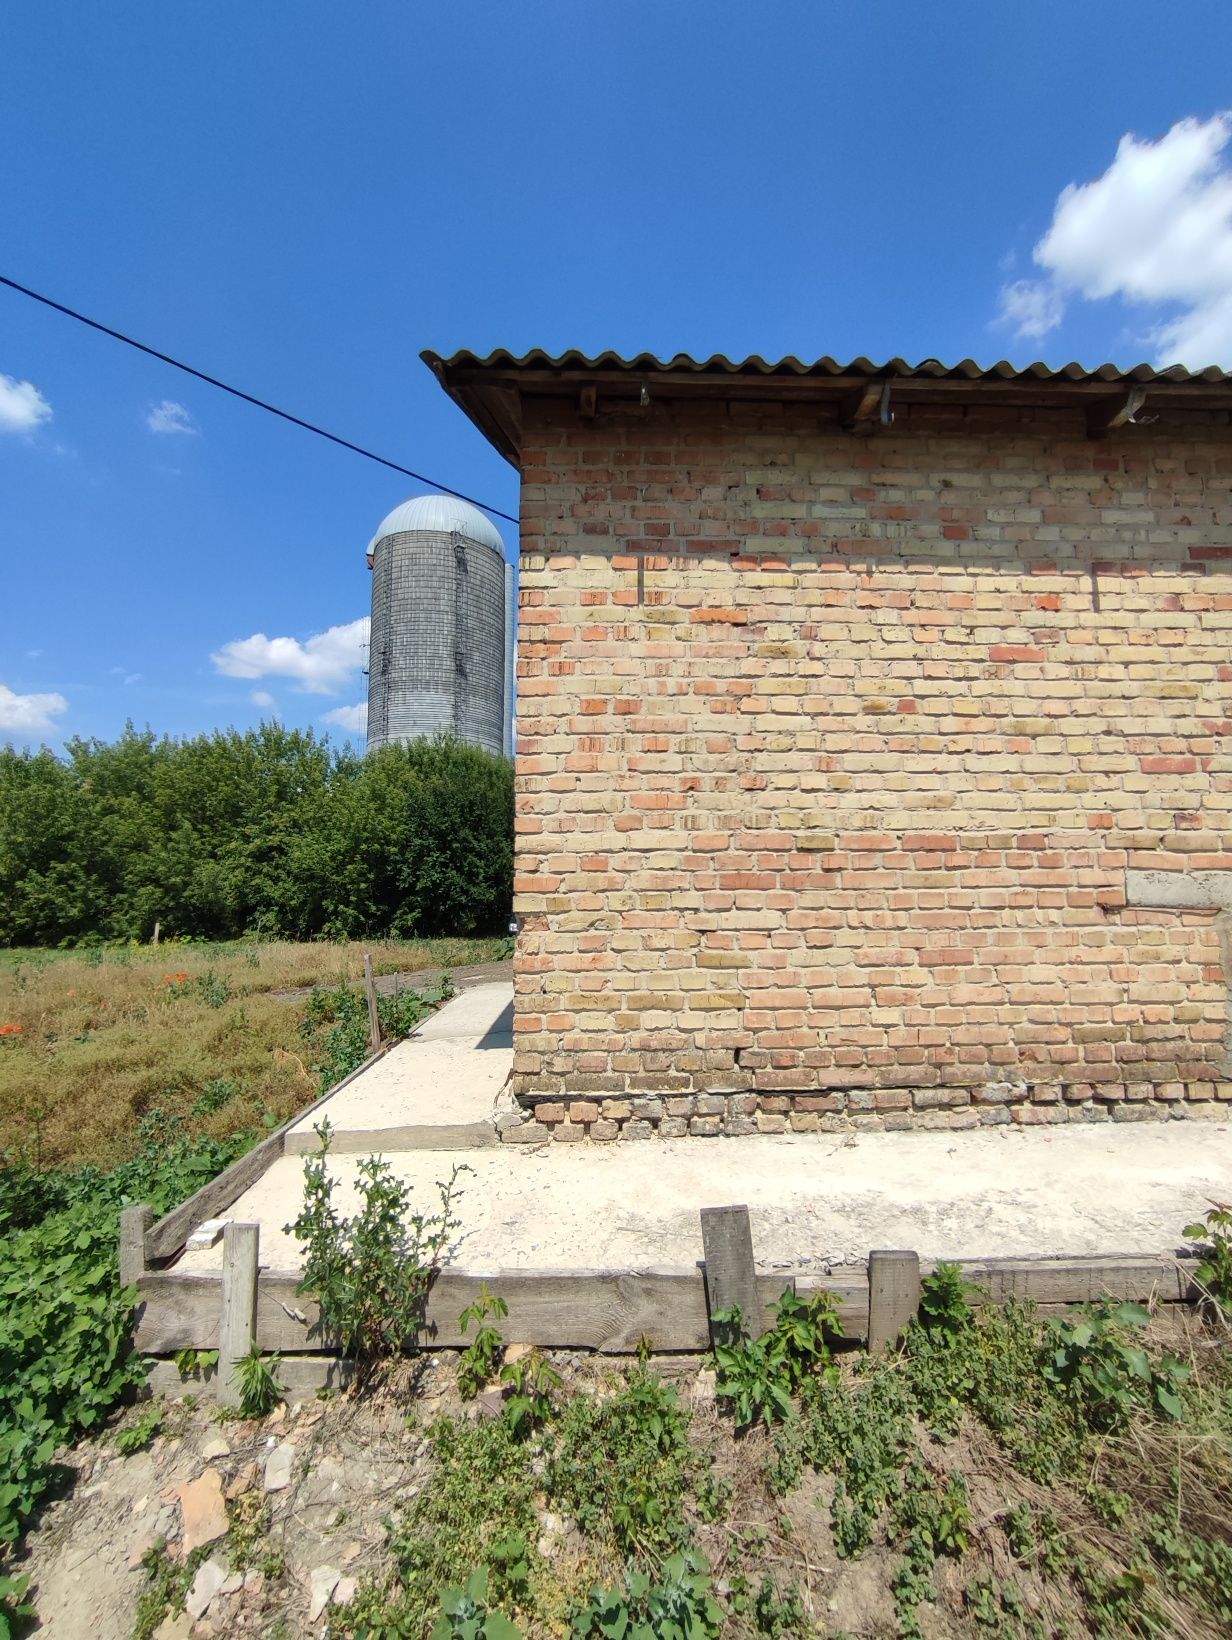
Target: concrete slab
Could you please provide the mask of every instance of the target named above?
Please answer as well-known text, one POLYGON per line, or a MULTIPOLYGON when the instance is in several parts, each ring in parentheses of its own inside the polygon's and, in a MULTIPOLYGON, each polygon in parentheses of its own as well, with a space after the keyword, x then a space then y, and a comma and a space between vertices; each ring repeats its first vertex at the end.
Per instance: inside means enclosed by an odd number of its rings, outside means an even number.
MULTIPOLYGON (((463 1271, 608 1269, 634 1271, 690 1269, 702 1258, 700 1207, 748 1203, 757 1264, 763 1271, 817 1272, 864 1260, 872 1247, 907 1247, 930 1259, 1166 1252, 1181 1246, 1180 1230, 1215 1200, 1232 1201, 1232 1122, 1191 1122, 923 1133, 764 1136, 476 1150, 455 1157, 474 1171, 462 1177, 458 1210, 462 1223, 453 1263, 463 1271)), ((231 1217, 261 1223, 261 1266, 282 1272, 299 1271, 299 1247, 285 1231, 302 1204, 302 1160, 287 1155, 228 1210, 231 1217)), ((430 1211, 453 1158, 419 1151, 388 1156, 396 1172, 414 1186, 416 1211, 430 1211)), ((340 1212, 356 1211, 356 1159, 343 1155, 334 1163, 340 1212)), ((204 1275, 220 1268, 221 1248, 184 1255, 177 1268, 204 1275)))
POLYGON ((394 1151, 478 1149, 498 1144, 493 1119, 496 1100, 512 1068, 512 985, 501 982, 476 985, 460 994, 323 1106, 288 1130, 285 1145, 287 1155, 300 1155, 318 1149, 315 1126, 327 1116, 334 1130, 332 1149, 340 1155, 394 1151))

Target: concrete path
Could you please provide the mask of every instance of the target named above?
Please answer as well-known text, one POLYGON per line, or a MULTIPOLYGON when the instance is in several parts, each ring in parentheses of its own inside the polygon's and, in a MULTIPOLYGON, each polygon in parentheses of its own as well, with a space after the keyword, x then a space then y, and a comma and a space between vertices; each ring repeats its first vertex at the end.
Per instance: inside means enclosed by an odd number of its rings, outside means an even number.
MULTIPOLYGON (((806 1272, 862 1261, 874 1247, 915 1248, 924 1258, 1159 1253, 1180 1247, 1182 1229, 1214 1200, 1232 1201, 1232 1123, 1176 1120, 1172 1123, 837 1136, 812 1134, 479 1149, 449 1157, 424 1151, 389 1154, 388 1161, 414 1187, 416 1211, 431 1211, 455 1160, 473 1170, 460 1179, 462 1227, 453 1263, 464 1271, 608 1269, 630 1271, 689 1269, 701 1258, 700 1207, 743 1202, 750 1206, 755 1255, 762 1269, 806 1272)), ((285 1155, 228 1211, 231 1218, 261 1223, 261 1265, 285 1273, 299 1270, 299 1248, 282 1228, 295 1218, 302 1202, 302 1159, 285 1155)), ((339 1211, 354 1213, 356 1158, 341 1154, 334 1166, 339 1211)), ((222 1248, 184 1256, 178 1268, 204 1274, 219 1268, 222 1248)), ((433 1021, 439 1049, 459 1046, 447 1033, 461 1021, 452 1004, 433 1021)), ((436 1099, 437 1086, 418 1080, 416 1097, 436 1099)), ((408 1063, 429 1049, 423 1040, 405 1050, 408 1063)), ((471 1051, 458 1065, 485 1057, 471 1051)))
POLYGON ((285 1153, 299 1155, 319 1148, 314 1126, 327 1116, 333 1129, 332 1150, 339 1154, 426 1150, 476 1149, 498 1144, 493 1119, 497 1097, 508 1078, 512 1067, 512 984, 488 982, 469 987, 430 1017, 422 1026, 286 1134, 285 1153))

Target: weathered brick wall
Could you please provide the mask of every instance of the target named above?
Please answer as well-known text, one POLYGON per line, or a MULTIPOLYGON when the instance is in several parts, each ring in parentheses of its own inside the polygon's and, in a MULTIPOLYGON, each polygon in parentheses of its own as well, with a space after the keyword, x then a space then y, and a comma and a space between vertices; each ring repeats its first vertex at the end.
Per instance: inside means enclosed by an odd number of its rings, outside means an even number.
POLYGON ((1222 914, 1127 906, 1126 868, 1232 871, 1232 430, 1212 415, 1087 440, 1080 413, 906 410, 871 438, 838 433, 815 407, 683 402, 582 422, 571 403, 530 402, 524 466, 520 620, 515 1091, 561 1136, 614 1136, 620 1125, 736 1131, 852 1119, 880 1125, 1139 1113, 1158 1102, 1230 1100, 1222 914))

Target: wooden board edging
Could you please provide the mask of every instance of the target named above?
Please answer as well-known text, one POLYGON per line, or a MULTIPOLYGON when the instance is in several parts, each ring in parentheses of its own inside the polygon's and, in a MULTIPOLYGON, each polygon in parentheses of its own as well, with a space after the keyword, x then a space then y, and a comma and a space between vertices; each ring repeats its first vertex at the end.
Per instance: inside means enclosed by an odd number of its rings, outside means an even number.
MULTIPOLYGON (((697 1353, 709 1349, 710 1336, 704 1277, 700 1268, 641 1272, 603 1270, 462 1272, 445 1268, 433 1283, 427 1306, 427 1329, 418 1342, 426 1348, 461 1347, 467 1340, 458 1328, 458 1316, 484 1285, 509 1305, 499 1330, 507 1343, 621 1354, 634 1352, 644 1338, 656 1353, 697 1353)), ((1198 1296, 1184 1261, 1169 1255, 1125 1255, 1047 1259, 961 1260, 964 1275, 983 1289, 985 1302, 1000 1303, 1013 1296, 1051 1307, 1083 1302, 1105 1294, 1120 1300, 1186 1302, 1198 1296)), ((145 1272, 138 1281, 137 1348, 149 1355, 168 1355, 184 1348, 217 1348, 222 1287, 218 1273, 190 1274, 174 1270, 145 1272)), ((301 1354, 333 1354, 330 1340, 320 1333, 318 1305, 296 1292, 297 1277, 265 1270, 258 1281, 255 1337, 261 1350, 301 1354)), ((757 1291, 764 1310, 770 1310, 787 1286, 804 1295, 822 1290, 833 1294, 847 1337, 862 1340, 868 1328, 869 1287, 867 1273, 839 1271, 834 1274, 758 1273, 757 1291)))
POLYGON ((217 1216, 257 1181, 284 1152, 284 1143, 287 1133, 388 1053, 395 1044, 390 1042, 368 1057, 354 1070, 307 1106, 293 1114, 286 1122, 150 1227, 145 1238, 145 1255, 148 1263, 164 1262, 180 1250, 195 1227, 206 1220, 217 1216))

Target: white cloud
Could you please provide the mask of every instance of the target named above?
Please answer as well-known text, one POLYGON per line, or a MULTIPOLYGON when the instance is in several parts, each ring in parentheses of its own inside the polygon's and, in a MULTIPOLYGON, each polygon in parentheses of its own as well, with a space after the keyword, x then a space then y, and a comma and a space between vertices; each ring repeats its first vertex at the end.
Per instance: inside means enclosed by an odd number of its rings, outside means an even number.
POLYGON ((336 708, 323 714, 323 721, 347 732, 361 735, 366 734, 368 709, 366 702, 361 702, 356 705, 336 708))
POLYGON ((164 400, 151 408, 146 419, 146 425, 149 431, 159 434, 197 434, 199 430, 190 413, 183 405, 175 401, 164 400))
POLYGON ((52 409, 37 388, 28 381, 19 381, 0 372, 0 432, 30 433, 52 418, 52 409))
POLYGON ((1125 134, 1108 169, 1091 183, 1068 185, 1058 197, 1049 229, 1034 248, 1033 259, 1045 276, 1035 281, 1021 280, 1002 288, 1000 317, 1026 338, 1045 335, 1062 323, 1066 302, 1076 296, 1092 301, 1117 297, 1146 311, 1146 337, 1160 364, 1183 363, 1193 368, 1214 364, 1232 366, 1232 167, 1224 157, 1232 136, 1232 111, 1205 120, 1182 119, 1155 143, 1125 134))
POLYGON ((1045 281, 1020 280, 1001 288, 1001 318, 1015 326, 1016 334, 1021 337, 1039 337, 1047 334, 1059 325, 1064 313, 1064 301, 1059 291, 1045 281))
POLYGON ((262 690, 253 690, 250 696, 252 703, 262 708, 272 708, 275 704, 275 698, 269 692, 262 690))
POLYGON ((216 669, 225 676, 247 679, 284 676, 298 683, 302 692, 328 694, 339 692, 366 661, 370 622, 367 616, 348 624, 332 627, 304 642, 291 637, 269 637, 261 633, 225 644, 210 656, 216 669))
POLYGON ((0 682, 0 736, 11 737, 46 733, 54 729, 54 717, 67 711, 69 702, 59 693, 42 693, 19 695, 0 682))

